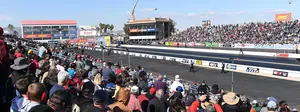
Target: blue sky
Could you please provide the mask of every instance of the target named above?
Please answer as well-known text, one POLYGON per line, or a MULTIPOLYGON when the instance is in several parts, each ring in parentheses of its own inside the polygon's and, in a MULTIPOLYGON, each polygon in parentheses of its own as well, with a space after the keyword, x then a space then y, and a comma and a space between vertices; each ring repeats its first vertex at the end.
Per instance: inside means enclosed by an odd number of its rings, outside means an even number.
MULTIPOLYGON (((135 16, 136 14, 136 19, 141 19, 157 17, 169 17, 175 20, 177 24, 176 27, 182 30, 192 26, 201 25, 201 20, 211 20, 213 24, 224 24, 263 21, 274 21, 276 13, 292 12, 294 19, 299 18, 300 14, 299 5, 300 7, 300 0, 291 0, 293 4, 288 4, 288 0, 141 0, 137 6, 135 16)), ((116 25, 114 30, 122 30, 123 25, 127 20, 131 18, 130 13, 135 1, 136 0, 0 0, 1 5, 0 10, 0 25, 5 27, 9 24, 13 24, 15 27, 20 26, 20 20, 77 20, 78 25, 97 25, 100 23, 107 23, 116 25)))

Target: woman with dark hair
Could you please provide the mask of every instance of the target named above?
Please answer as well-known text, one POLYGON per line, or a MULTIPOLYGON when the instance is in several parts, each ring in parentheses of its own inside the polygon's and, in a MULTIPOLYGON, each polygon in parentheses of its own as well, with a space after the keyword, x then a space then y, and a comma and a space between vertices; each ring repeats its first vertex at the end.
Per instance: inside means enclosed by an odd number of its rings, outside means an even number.
POLYGON ((41 82, 44 84, 48 91, 49 90, 57 83, 57 75, 58 73, 56 69, 50 69, 49 71, 44 74, 41 82))
POLYGON ((48 101, 47 104, 50 107, 56 112, 70 112, 72 109, 72 101, 71 94, 64 90, 58 90, 56 91, 55 91, 48 101))
POLYGON ((170 107, 166 110, 169 112, 186 112, 185 104, 180 98, 176 97, 170 100, 170 107))

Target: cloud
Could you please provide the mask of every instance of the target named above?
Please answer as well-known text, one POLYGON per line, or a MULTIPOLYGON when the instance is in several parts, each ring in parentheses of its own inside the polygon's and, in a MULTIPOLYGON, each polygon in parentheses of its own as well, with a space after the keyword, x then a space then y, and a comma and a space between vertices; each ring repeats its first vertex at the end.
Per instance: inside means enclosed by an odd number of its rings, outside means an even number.
POLYGON ((216 13, 212 11, 210 11, 205 13, 208 15, 215 15, 216 13))
POLYGON ((191 12, 186 15, 189 17, 193 17, 198 15, 195 13, 191 12))
POLYGON ((206 19, 210 17, 206 16, 201 16, 198 18, 202 19, 206 19))
POLYGON ((246 13, 243 11, 225 11, 227 12, 223 12, 222 14, 229 15, 238 15, 246 13))
POLYGON ((140 9, 142 10, 140 11, 149 12, 157 10, 157 8, 144 8, 142 9, 140 9))
POLYGON ((13 18, 5 15, 0 15, 0 21, 9 21, 13 20, 13 18))
POLYGON ((288 10, 284 9, 266 9, 262 12, 267 13, 279 13, 286 12, 288 10))

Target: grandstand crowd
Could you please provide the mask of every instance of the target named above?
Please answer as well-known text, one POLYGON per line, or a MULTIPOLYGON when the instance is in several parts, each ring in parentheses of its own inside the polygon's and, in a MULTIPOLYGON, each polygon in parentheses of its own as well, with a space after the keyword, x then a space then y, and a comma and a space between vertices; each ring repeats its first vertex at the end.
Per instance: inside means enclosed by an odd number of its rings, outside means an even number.
POLYGON ((299 112, 295 109, 290 109, 286 101, 280 101, 274 97, 269 97, 264 101, 251 100, 244 95, 231 92, 226 92, 216 84, 209 87, 205 81, 195 82, 190 86, 182 81, 179 75, 175 76, 174 80, 169 79, 164 76, 151 74, 139 66, 135 68, 126 67, 117 63, 106 61, 87 55, 74 52, 64 48, 63 45, 57 45, 53 47, 47 44, 37 43, 17 38, 3 38, 3 30, 0 26, 0 68, 1 74, 0 81, 1 91, 0 98, 1 112, 100 112, 193 112, 299 112), (37 53, 33 48, 38 46, 37 53), (6 43, 17 43, 14 45, 10 45, 6 43))
POLYGON ((191 27, 177 34, 165 39, 162 41, 177 42, 197 42, 201 43, 208 42, 231 43, 241 43, 264 44, 298 44, 300 35, 300 22, 297 20, 293 21, 283 22, 261 22, 253 23, 255 22, 240 24, 217 25, 201 27, 202 26, 191 27))

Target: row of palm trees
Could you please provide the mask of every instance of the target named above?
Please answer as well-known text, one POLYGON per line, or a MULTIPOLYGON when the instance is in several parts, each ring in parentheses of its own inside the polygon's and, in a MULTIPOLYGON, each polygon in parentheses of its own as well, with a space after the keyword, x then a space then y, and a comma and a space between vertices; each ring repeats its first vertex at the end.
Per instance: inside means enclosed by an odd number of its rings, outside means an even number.
POLYGON ((16 35, 18 35, 18 33, 19 32, 15 31, 15 27, 11 24, 8 24, 8 27, 7 27, 10 33, 16 35))
POLYGON ((107 33, 107 29, 109 29, 111 32, 114 28, 114 25, 112 24, 105 24, 101 23, 100 23, 98 28, 97 26, 97 30, 101 32, 99 33, 107 33))

